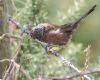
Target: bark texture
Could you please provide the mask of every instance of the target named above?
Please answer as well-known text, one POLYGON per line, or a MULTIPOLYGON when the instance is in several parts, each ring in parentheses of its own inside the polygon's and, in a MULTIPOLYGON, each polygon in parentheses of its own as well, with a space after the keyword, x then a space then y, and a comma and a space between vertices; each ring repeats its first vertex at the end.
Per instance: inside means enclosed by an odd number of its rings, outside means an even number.
MULTIPOLYGON (((4 34, 9 32, 9 30, 7 22, 7 11, 6 0, 0 0, 0 37, 3 33, 4 34)), ((10 40, 8 39, 2 39, 4 40, 0 40, 0 60, 7 58, 11 58, 11 54, 10 45, 10 40)), ((4 63, 0 63, 0 78, 3 78, 4 73, 7 68, 8 64, 9 66, 8 62, 2 62, 4 63)))

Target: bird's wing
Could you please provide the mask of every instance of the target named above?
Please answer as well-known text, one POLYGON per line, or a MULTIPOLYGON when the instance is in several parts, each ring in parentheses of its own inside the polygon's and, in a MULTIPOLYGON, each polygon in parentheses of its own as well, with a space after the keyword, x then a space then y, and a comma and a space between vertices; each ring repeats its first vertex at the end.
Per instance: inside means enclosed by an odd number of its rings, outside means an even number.
POLYGON ((37 27, 42 28, 46 31, 44 32, 47 32, 51 30, 55 29, 55 26, 51 24, 45 23, 40 23, 42 24, 38 24, 37 27))

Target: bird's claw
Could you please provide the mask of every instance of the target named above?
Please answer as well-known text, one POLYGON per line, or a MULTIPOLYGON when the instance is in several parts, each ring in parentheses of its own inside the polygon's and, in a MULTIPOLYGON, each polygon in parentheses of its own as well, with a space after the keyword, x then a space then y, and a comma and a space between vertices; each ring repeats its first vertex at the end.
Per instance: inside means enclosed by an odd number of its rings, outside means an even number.
POLYGON ((64 65, 66 65, 66 60, 64 58, 62 61, 63 66, 64 65))
POLYGON ((53 50, 52 47, 48 47, 47 50, 48 53, 52 53, 53 50))

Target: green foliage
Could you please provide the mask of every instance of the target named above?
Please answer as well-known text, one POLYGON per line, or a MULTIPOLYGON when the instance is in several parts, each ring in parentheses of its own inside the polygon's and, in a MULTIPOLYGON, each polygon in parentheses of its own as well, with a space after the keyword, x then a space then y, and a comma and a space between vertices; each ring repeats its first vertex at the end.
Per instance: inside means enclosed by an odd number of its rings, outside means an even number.
POLYGON ((36 24, 43 22, 46 22, 48 20, 47 11, 45 9, 46 5, 45 7, 45 0, 32 0, 32 18, 31 19, 35 25, 36 24))
POLYGON ((32 14, 32 10, 31 12, 32 3, 31 5, 32 1, 30 0, 15 0, 16 12, 14 16, 15 19, 21 23, 23 24, 21 25, 29 23, 30 21, 30 17, 32 14))

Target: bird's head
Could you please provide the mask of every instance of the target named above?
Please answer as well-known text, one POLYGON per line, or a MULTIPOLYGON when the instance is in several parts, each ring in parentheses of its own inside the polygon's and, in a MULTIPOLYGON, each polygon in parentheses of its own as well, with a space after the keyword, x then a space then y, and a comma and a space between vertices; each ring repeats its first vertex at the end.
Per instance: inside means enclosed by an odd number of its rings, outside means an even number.
POLYGON ((34 26, 30 32, 30 36, 34 39, 36 39, 41 40, 44 34, 44 32, 43 28, 35 27, 34 26))

